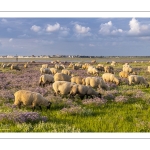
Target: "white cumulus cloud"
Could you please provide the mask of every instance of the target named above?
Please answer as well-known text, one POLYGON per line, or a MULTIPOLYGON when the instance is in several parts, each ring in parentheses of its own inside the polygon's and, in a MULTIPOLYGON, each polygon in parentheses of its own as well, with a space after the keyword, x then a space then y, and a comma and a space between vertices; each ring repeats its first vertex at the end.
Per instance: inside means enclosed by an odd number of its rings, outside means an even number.
POLYGON ((89 33, 90 29, 89 27, 85 27, 78 24, 76 24, 75 27, 75 32, 79 34, 85 34, 89 33))
POLYGON ((47 33, 48 32, 52 32, 57 31, 60 29, 60 25, 61 24, 57 23, 53 25, 48 24, 46 28, 47 33))
POLYGON ((39 26, 33 25, 30 29, 35 32, 37 32, 41 30, 41 27, 39 26))
POLYGON ((150 33, 150 25, 148 24, 141 24, 137 19, 133 18, 132 17, 132 21, 131 19, 129 23, 130 29, 128 32, 130 35, 145 35, 149 33, 150 33))
POLYGON ((130 28, 129 33, 132 34, 139 34, 140 32, 140 23, 138 22, 139 21, 134 18, 132 18, 132 19, 129 23, 130 28))
POLYGON ((100 27, 99 33, 104 35, 109 34, 110 34, 111 31, 113 26, 111 21, 110 21, 107 23, 101 24, 100 27))

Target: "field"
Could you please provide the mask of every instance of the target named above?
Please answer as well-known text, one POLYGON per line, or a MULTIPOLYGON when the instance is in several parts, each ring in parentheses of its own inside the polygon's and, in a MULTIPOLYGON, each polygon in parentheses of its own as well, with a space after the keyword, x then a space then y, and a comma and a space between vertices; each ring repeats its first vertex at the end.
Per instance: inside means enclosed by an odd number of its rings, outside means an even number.
MULTIPOLYGON (((18 64, 22 71, 14 70, 10 70, 10 68, 4 68, 0 67, 0 132, 68 132, 72 133, 73 132, 150 132, 150 88, 147 88, 143 85, 128 85, 123 78, 121 84, 117 86, 113 83, 108 83, 108 85, 111 88, 107 91, 100 89, 102 94, 102 98, 89 98, 81 100, 77 95, 72 99, 67 97, 55 96, 51 84, 41 88, 38 84, 40 75, 41 76, 40 70, 42 63, 48 63, 51 68, 55 65, 49 62, 53 60, 48 58, 45 62, 43 59, 39 60, 35 59, 35 63, 29 63, 29 68, 24 68, 23 66, 27 59, 21 60, 20 58, 18 64), (24 89, 41 93, 42 95, 52 102, 51 110, 47 110, 43 107, 41 112, 38 108, 33 113, 31 107, 24 107, 24 106, 20 109, 13 105, 14 101, 14 93, 20 89, 24 89)), ((115 74, 119 79, 119 73, 122 69, 123 62, 128 62, 134 68, 138 75, 145 77, 150 84, 150 74, 147 70, 147 68, 150 64, 149 59, 141 57, 143 58, 124 58, 126 59, 112 58, 108 60, 103 58, 101 59, 96 59, 97 63, 93 64, 95 66, 99 63, 106 65, 106 61, 114 61, 119 62, 114 66, 115 74), (135 63, 134 61, 138 61, 135 63)), ((78 61, 83 63, 86 62, 91 62, 92 58, 87 59, 59 59, 62 61, 69 61, 65 64, 66 69, 70 62, 74 63, 78 61)), ((88 77, 86 70, 81 69, 77 70, 71 70, 74 74, 79 75, 83 77, 88 77)), ((9 62, 15 62, 15 60, 3 60, 2 62, 8 63, 9 62)), ((104 72, 100 72, 99 74, 100 78, 104 72)))

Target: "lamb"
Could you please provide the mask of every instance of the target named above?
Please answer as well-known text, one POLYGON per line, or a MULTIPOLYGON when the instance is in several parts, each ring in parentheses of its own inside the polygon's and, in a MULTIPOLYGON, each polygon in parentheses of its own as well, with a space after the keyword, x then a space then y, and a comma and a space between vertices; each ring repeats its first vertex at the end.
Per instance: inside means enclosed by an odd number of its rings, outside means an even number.
POLYGON ((71 79, 71 76, 61 73, 56 73, 54 76, 54 81, 69 81, 70 83, 71 79))
POLYGON ((56 95, 60 94, 64 96, 65 95, 66 95, 70 94, 71 88, 74 87, 72 86, 76 84, 71 82, 65 81, 55 81, 52 86, 52 87, 54 91, 54 95, 56 95))
POLYGON ((53 75, 47 74, 43 74, 45 75, 40 76, 39 82, 39 86, 45 86, 46 83, 50 83, 49 84, 54 82, 54 78, 53 75))
POLYGON ((148 82, 146 80, 143 76, 135 75, 131 75, 129 76, 128 77, 129 85, 133 84, 131 83, 138 84, 144 84, 148 89, 149 85, 148 82))
POLYGON ((53 75, 57 73, 59 71, 55 68, 50 68, 50 70, 53 75))
POLYGON ((119 73, 119 77, 124 78, 128 78, 129 74, 128 72, 122 71, 120 72, 119 73))
POLYGON ((85 95, 87 99, 88 95, 89 97, 93 98, 93 96, 95 96, 101 98, 101 94, 93 89, 92 87, 79 84, 75 84, 77 85, 73 85, 73 87, 71 89, 70 94, 71 96, 75 96, 77 93, 82 100, 84 97, 85 95))
POLYGON ((26 90, 20 90, 14 93, 15 98, 14 105, 19 106, 17 107, 21 108, 21 104, 25 105, 26 106, 32 106, 32 110, 34 111, 36 106, 39 106, 40 110, 42 110, 42 107, 40 106, 44 106, 48 108, 46 109, 50 109, 50 107, 52 103, 48 100, 43 97, 40 93, 28 91, 26 90))
POLYGON ((102 78, 98 77, 89 77, 85 78, 85 80, 86 86, 90 86, 94 88, 101 88, 105 90, 108 90, 108 86, 106 84, 103 80, 102 78))
POLYGON ((119 85, 120 82, 118 78, 117 77, 116 78, 114 74, 110 73, 105 73, 102 75, 102 79, 106 82, 112 82, 116 84, 117 85, 119 85))
POLYGON ((61 71, 61 73, 66 74, 70 76, 72 75, 72 72, 70 70, 64 69, 61 71))
POLYGON ((40 68, 40 71, 42 75, 43 73, 46 74, 52 74, 52 71, 51 73, 50 68, 40 68))
POLYGON ((83 78, 80 76, 75 76, 71 78, 71 82, 78 84, 84 84, 84 78, 83 78))

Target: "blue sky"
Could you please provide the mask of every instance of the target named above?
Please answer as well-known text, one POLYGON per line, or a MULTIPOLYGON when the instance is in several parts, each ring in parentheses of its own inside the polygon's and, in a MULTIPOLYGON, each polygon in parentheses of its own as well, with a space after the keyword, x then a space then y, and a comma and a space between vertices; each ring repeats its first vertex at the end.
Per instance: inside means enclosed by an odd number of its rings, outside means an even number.
POLYGON ((150 56, 150 18, 123 18, 118 18, 0 18, 0 55, 49 55, 72 55, 105 56, 150 56))

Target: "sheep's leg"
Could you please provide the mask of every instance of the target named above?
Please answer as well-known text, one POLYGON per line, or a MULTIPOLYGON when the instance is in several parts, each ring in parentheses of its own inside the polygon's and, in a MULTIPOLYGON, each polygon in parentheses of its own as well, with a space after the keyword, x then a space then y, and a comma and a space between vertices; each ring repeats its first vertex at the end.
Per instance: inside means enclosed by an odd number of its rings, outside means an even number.
POLYGON ((33 113, 35 109, 35 106, 33 106, 32 109, 33 113))
POLYGON ((42 112, 42 107, 40 105, 39 107, 42 112))
POLYGON ((19 103, 18 106, 19 109, 21 109, 21 103, 19 103))

